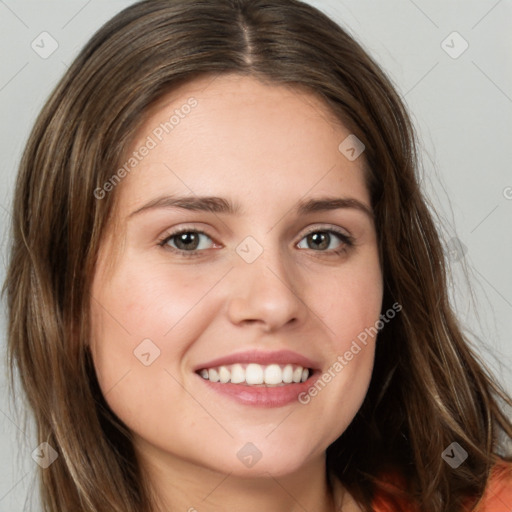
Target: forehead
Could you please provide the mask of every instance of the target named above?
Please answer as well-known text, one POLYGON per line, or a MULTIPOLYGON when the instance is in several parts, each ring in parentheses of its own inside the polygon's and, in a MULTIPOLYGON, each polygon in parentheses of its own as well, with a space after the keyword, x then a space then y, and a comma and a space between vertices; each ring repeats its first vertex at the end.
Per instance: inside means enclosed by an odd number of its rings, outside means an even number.
POLYGON ((167 193, 202 195, 237 196, 242 204, 246 199, 248 208, 271 204, 284 207, 286 198, 299 199, 309 194, 349 193, 361 200, 369 201, 363 172, 364 157, 351 161, 340 152, 339 146, 350 135, 350 131, 337 119, 321 98, 306 89, 293 86, 262 82, 255 78, 238 75, 220 75, 215 77, 204 77, 182 85, 161 99, 148 110, 122 163, 130 170, 118 189, 121 213, 126 214, 146 199, 167 193))

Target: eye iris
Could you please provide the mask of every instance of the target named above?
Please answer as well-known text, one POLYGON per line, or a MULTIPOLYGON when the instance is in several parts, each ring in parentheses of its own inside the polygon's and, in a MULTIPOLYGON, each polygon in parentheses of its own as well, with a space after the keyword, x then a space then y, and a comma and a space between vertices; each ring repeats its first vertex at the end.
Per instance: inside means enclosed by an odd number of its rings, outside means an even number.
POLYGON ((176 235, 176 246, 180 249, 184 249, 184 250, 188 249, 195 250, 199 243, 199 235, 196 233, 190 232, 187 232, 176 235))
POLYGON ((318 244, 316 248, 319 249, 324 249, 328 248, 329 244, 330 238, 329 234, 325 232, 316 232, 309 235, 308 236, 308 243, 312 242, 314 244, 318 244))

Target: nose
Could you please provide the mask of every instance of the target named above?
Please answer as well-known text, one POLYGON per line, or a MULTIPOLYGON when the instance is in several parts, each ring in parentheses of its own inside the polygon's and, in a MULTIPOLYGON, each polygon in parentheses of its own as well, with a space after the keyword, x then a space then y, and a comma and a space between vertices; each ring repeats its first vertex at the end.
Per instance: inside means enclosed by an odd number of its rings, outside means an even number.
POLYGON ((264 332, 272 332, 289 325, 297 325, 303 321, 308 309, 297 291, 299 278, 280 256, 278 249, 271 252, 267 247, 260 256, 250 264, 241 258, 236 263, 236 269, 231 273, 232 285, 228 306, 228 314, 231 322, 237 325, 250 324, 259 324, 264 332))

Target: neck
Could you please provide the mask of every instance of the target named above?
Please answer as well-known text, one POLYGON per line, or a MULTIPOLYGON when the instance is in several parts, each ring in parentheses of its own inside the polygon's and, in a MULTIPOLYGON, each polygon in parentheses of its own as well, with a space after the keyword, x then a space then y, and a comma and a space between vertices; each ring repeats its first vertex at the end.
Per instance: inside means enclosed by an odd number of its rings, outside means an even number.
POLYGON ((151 457, 146 453, 145 459, 141 460, 142 470, 153 493, 157 507, 155 512, 166 512, 172 510, 188 512, 222 512, 232 510, 239 512, 283 512, 302 512, 306 510, 314 510, 318 512, 332 512, 340 510, 341 490, 338 482, 333 490, 327 479, 324 456, 314 460, 288 475, 273 475, 269 473, 258 474, 253 477, 239 476, 232 472, 226 474, 173 457, 151 457))

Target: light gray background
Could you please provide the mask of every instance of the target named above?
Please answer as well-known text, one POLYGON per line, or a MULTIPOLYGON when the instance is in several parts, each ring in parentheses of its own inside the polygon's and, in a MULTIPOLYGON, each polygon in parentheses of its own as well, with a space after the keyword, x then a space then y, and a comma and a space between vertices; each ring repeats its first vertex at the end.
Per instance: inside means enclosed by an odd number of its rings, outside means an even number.
MULTIPOLYGON (((357 38, 389 75, 409 107, 420 138, 423 162, 422 179, 426 191, 437 210, 447 247, 459 246, 452 239, 462 242, 462 251, 449 252, 454 279, 453 296, 463 327, 474 333, 477 351, 490 365, 508 391, 512 393, 512 347, 510 342, 512 326, 512 149, 512 73, 510 35, 512 31, 512 2, 508 0, 451 1, 389 0, 385 2, 366 0, 316 0, 309 2, 330 15, 357 38), (455 30, 470 46, 455 59, 465 43, 457 36, 449 36, 455 30), (469 283, 476 294, 470 301, 469 283)), ((2 235, 2 282, 4 277, 13 184, 22 149, 32 125, 46 98, 79 50, 102 23, 133 1, 126 0, 62 0, 56 1, 0 0, 0 149, 0 223, 2 235), (40 34, 46 31, 58 42, 58 49, 45 60, 30 45, 35 40, 42 47, 40 34)), ((18 512, 24 510, 24 498, 33 486, 36 465, 29 455, 35 447, 31 424, 24 425, 9 400, 3 359, 0 385, 0 512, 18 512)), ((0 350, 3 356, 5 345, 5 308, 2 304, 0 350)), ((34 503, 27 510, 38 510, 34 503)))

